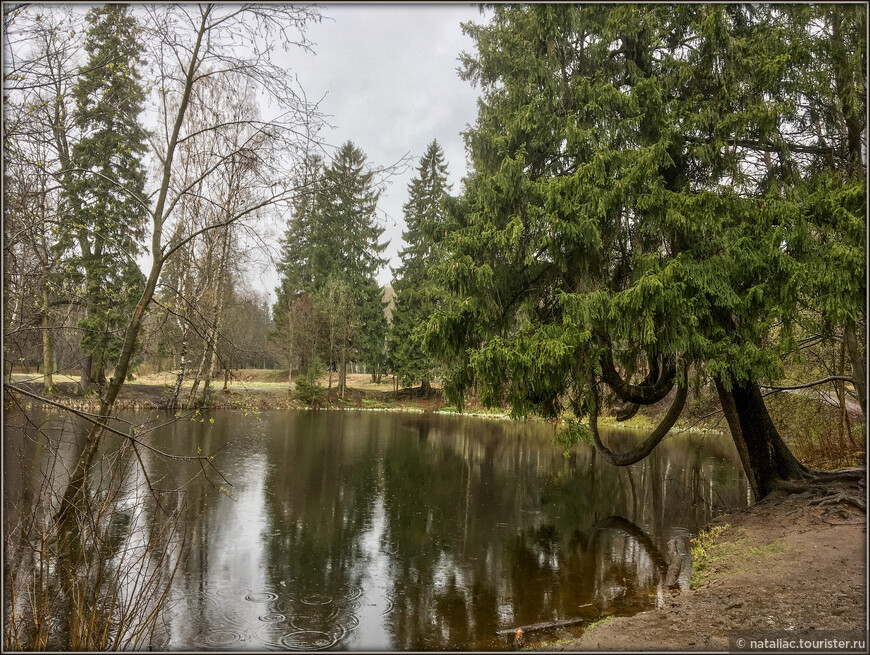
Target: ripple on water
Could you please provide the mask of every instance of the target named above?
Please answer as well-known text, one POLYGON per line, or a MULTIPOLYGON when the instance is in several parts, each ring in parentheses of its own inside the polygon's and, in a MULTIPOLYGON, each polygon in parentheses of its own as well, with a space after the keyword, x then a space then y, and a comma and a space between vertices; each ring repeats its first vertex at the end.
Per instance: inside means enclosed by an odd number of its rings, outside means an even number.
POLYGON ((361 600, 354 600, 343 604, 342 608, 346 610, 352 612, 357 612, 361 608, 363 604, 361 600))
POLYGON ((385 615, 392 611, 394 606, 393 601, 391 597, 385 595, 384 597, 386 604, 386 608, 380 614, 385 615))
POLYGON ((337 633, 331 633, 315 630, 302 630, 286 634, 279 639, 280 644, 284 647, 290 650, 300 651, 323 650, 335 646, 343 637, 345 633, 343 627, 337 626, 342 629, 337 633))
POLYGON ((359 619, 356 614, 351 614, 344 617, 342 617, 342 621, 341 625, 348 631, 356 629, 360 624, 359 619))
POLYGON ((237 630, 219 629, 209 631, 204 638, 204 645, 208 648, 212 648, 219 649, 226 648, 250 641, 251 637, 247 633, 237 630))
POLYGON ((295 609, 289 614, 288 618, 291 625, 302 631, 317 630, 321 630, 337 618, 339 614, 338 609, 333 606, 312 606, 306 607, 302 606, 295 609))
POLYGON ((267 602, 274 601, 278 599, 278 595, 272 592, 258 592, 254 593, 249 593, 244 596, 245 600, 252 602, 267 602))
POLYGON ((300 602, 306 605, 313 606, 317 606, 326 605, 332 603, 333 599, 331 595, 323 593, 312 593, 299 598, 300 602))
POLYGON ((336 602, 348 602, 353 601, 361 597, 363 593, 362 587, 354 584, 346 584, 341 587, 336 595, 336 602))
POLYGON ((276 612, 272 612, 259 616, 258 619, 263 622, 268 623, 274 623, 281 622, 286 620, 286 616, 284 614, 276 612))
POLYGON ((231 586, 229 587, 221 587, 211 590, 214 595, 222 598, 231 599, 238 599, 245 598, 252 591, 246 587, 241 587, 231 586))

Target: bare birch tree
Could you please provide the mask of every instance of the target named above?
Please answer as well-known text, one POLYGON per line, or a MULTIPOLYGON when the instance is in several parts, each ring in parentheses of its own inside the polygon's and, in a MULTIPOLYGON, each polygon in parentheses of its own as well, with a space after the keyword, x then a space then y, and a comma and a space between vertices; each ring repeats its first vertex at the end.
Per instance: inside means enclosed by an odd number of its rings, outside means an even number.
MULTIPOLYGON (((282 43, 287 48, 310 48, 304 33, 305 25, 320 18, 316 8, 266 4, 147 5, 139 10, 148 69, 142 77, 150 79, 153 105, 150 113, 158 119, 149 144, 158 171, 150 192, 140 196, 118 187, 113 192, 130 195, 147 213, 150 235, 148 253, 150 259, 141 294, 120 333, 121 345, 111 379, 100 390, 98 411, 90 413, 65 408, 21 385, 7 384, 5 394, 27 414, 25 403, 32 400, 72 413, 88 427, 74 431, 76 437, 64 458, 66 471, 60 484, 43 487, 50 497, 41 504, 44 510, 37 532, 41 537, 40 559, 50 564, 39 570, 58 576, 67 618, 67 641, 59 648, 97 650, 141 645, 141 637, 154 623, 157 614, 121 596, 123 572, 107 570, 105 545, 130 473, 120 462, 138 461, 144 486, 159 506, 160 500, 149 481, 144 457, 149 454, 170 458, 180 456, 156 451, 147 442, 147 432, 113 417, 113 408, 134 362, 144 321, 154 308, 158 289, 168 264, 196 240, 206 235, 226 233, 225 244, 235 227, 292 198, 296 190, 285 185, 295 161, 301 161, 316 138, 319 121, 315 106, 308 102, 291 72, 274 60, 274 43, 282 43), (193 129, 187 120, 199 89, 208 84, 227 85, 231 83, 261 98, 274 114, 266 118, 243 114, 229 120, 222 114, 204 115, 202 123, 193 129), (182 208, 198 190, 215 188, 222 174, 250 166, 267 147, 283 155, 259 159, 256 176, 247 178, 245 193, 227 197, 202 196, 203 202, 221 210, 207 213, 203 222, 186 230, 182 208), (220 144, 206 166, 185 179, 182 160, 185 143, 211 136, 220 144), (126 457, 116 457, 112 468, 95 467, 106 434, 123 438, 126 457), (120 623, 118 615, 100 609, 105 598, 116 598, 127 609, 120 623)), ((13 601, 12 615, 20 622, 4 636, 8 644, 39 649, 50 643, 51 623, 42 612, 20 612, 21 607, 13 601)), ((147 562, 131 562, 126 571, 169 558, 172 539, 155 540, 147 562)), ((173 568, 171 562, 147 573, 157 589, 167 590, 173 568), (167 571, 159 581, 151 576, 167 571)), ((44 608, 55 585, 34 590, 27 602, 44 608)), ((3 14, 8 27, 15 27, 11 11, 3 14)), ((60 176, 72 172, 61 157, 60 176)), ((210 463, 207 454, 188 457, 210 463)))

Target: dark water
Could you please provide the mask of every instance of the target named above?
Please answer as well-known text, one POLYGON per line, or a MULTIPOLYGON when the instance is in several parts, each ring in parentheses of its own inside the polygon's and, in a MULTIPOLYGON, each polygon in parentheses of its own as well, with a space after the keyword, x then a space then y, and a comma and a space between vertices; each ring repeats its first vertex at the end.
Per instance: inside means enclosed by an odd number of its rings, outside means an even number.
MULTIPOLYGON (((610 614, 630 614, 654 607, 670 593, 663 587, 670 539, 686 554, 690 537, 716 514, 748 504, 747 486, 729 437, 679 434, 664 441, 649 459, 628 468, 614 468, 585 445, 566 453, 553 442, 553 426, 543 421, 513 422, 436 415, 348 411, 275 411, 248 418, 237 413, 212 413, 202 422, 183 421, 159 430, 148 441, 158 448, 177 454, 215 453, 214 469, 189 462, 166 462, 148 450, 141 454, 155 489, 186 488, 186 541, 176 575, 173 598, 152 646, 171 649, 501 650, 510 648, 510 641, 494 632, 530 623, 577 617, 592 621, 610 614)), ((146 538, 163 514, 141 506, 135 522, 146 538)), ((611 446, 626 448, 638 438, 626 431, 608 435, 611 446)), ((10 469, 7 443, 7 490, 34 474, 10 469)), ((530 642, 576 634, 577 629, 527 635, 530 642)), ((686 585, 690 566, 686 560, 681 581, 686 585)))

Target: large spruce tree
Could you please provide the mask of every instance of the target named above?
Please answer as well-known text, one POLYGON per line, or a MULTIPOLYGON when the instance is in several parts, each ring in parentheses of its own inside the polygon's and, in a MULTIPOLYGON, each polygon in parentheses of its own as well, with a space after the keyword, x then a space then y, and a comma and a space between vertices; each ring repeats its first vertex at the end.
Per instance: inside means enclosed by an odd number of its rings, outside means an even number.
POLYGON ((82 282, 85 317, 80 324, 82 331, 81 345, 84 356, 82 383, 85 389, 91 379, 102 382, 106 367, 113 367, 122 345, 125 323, 142 292, 144 279, 135 259, 142 249, 148 212, 143 192, 146 178, 142 157, 146 150, 146 134, 139 120, 145 97, 138 71, 142 46, 139 40, 139 28, 127 5, 107 5, 90 10, 86 16, 90 26, 84 43, 88 58, 73 89, 75 102, 74 121, 83 136, 72 145, 70 183, 64 194, 60 247, 70 253, 68 264, 82 282))
POLYGON ((384 230, 376 224, 376 211, 379 193, 374 183, 374 173, 369 169, 364 153, 351 142, 347 142, 339 149, 330 165, 323 167, 318 161, 310 166, 304 190, 299 196, 282 243, 281 278, 275 312, 276 324, 288 319, 287 310, 301 292, 321 296, 328 281, 344 285, 351 290, 353 316, 347 316, 347 328, 341 331, 345 342, 336 347, 331 354, 324 353, 328 364, 340 365, 339 388, 342 393, 345 386, 346 366, 349 361, 363 361, 374 371, 383 364, 387 329, 382 292, 376 281, 377 270, 386 262, 381 255, 387 244, 379 242, 384 230), (339 361, 330 361, 337 354, 339 361))
MULTIPOLYGON (((782 377, 784 355, 795 348, 794 325, 810 303, 820 300, 801 283, 846 273, 823 263, 838 256, 813 224, 801 199, 817 192, 842 225, 851 225, 849 257, 863 248, 863 202, 849 201, 844 179, 828 176, 809 188, 799 182, 813 177, 813 161, 801 155, 825 149, 811 129, 795 129, 813 110, 790 82, 825 69, 844 47, 847 79, 858 80, 865 53, 862 39, 841 40, 833 48, 804 51, 819 27, 812 14, 794 16, 773 5, 498 5, 490 24, 464 26, 477 44, 477 54, 464 56, 463 75, 481 86, 478 122, 466 137, 474 169, 466 182, 458 228, 448 237, 453 257, 439 268, 451 296, 430 322, 427 345, 456 362, 445 386, 456 401, 476 381, 486 402, 510 401, 516 413, 558 414, 569 404, 578 415, 588 415, 595 445, 607 459, 622 466, 645 458, 673 425, 682 410, 690 375, 715 387, 754 494, 762 498, 783 481, 815 477, 790 454, 768 414, 758 386, 782 377), (639 405, 660 402, 676 387, 676 396, 661 425, 637 448, 622 454, 611 451, 599 437, 596 424, 606 385, 629 416, 639 405)), ((829 284, 863 289, 863 270, 829 284)), ((848 316, 829 320, 855 319, 859 311, 851 302, 848 316)), ((830 106, 850 106, 844 95, 830 106)), ((848 115, 863 122, 864 111, 848 115)))
MULTIPOLYGON (((319 217, 313 230, 312 267, 320 281, 334 275, 348 284, 353 291, 355 307, 359 313, 357 327, 349 352, 366 363, 370 370, 377 373, 383 363, 387 328, 382 291, 376 281, 377 270, 387 261, 381 256, 388 243, 378 242, 384 231, 376 222, 376 209, 380 193, 374 185, 374 174, 368 167, 365 154, 349 140, 340 148, 333 161, 324 174, 319 217)), ((344 392, 347 361, 343 361, 339 377, 339 387, 344 392)))
POLYGON ((448 229, 447 204, 449 189, 443 152, 437 141, 432 141, 421 159, 416 176, 409 185, 409 200, 404 206, 404 216, 407 228, 401 236, 407 245, 400 254, 401 264, 394 272, 393 288, 396 293, 388 346, 389 368, 407 387, 420 380, 422 393, 428 393, 436 365, 436 359, 422 348, 421 328, 436 308, 438 288, 428 271, 429 267, 436 263, 436 248, 448 229))

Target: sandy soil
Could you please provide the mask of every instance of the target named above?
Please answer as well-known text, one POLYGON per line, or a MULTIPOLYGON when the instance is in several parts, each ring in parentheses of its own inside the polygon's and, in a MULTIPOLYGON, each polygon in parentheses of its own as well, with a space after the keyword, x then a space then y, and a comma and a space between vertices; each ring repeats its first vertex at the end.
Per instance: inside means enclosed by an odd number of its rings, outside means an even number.
MULTIPOLYGON (((848 505, 822 507, 810 505, 807 498, 792 496, 765 500, 742 512, 717 518, 712 525, 729 525, 716 541, 728 555, 710 567, 708 580, 697 589, 677 595, 660 608, 628 617, 618 617, 596 625, 579 638, 548 647, 554 650, 729 650, 729 630, 866 630, 866 515, 848 505)), ((864 497, 864 489, 852 488, 864 497)))

